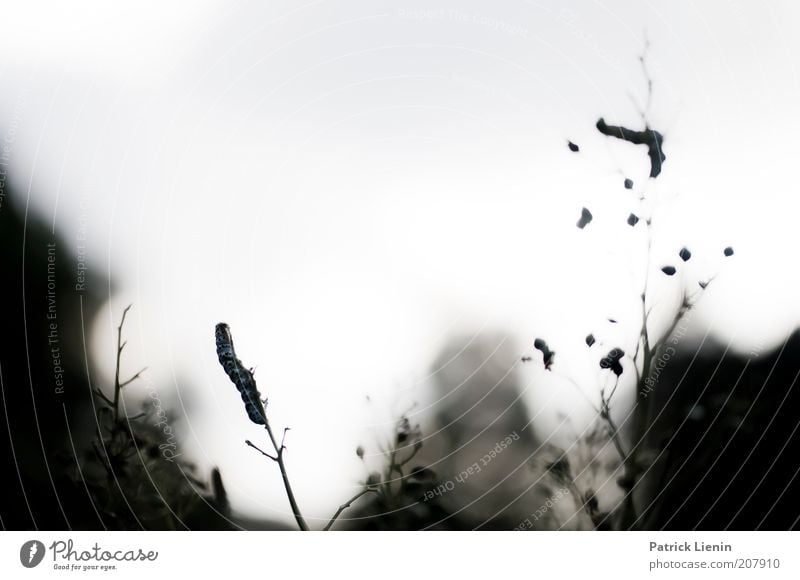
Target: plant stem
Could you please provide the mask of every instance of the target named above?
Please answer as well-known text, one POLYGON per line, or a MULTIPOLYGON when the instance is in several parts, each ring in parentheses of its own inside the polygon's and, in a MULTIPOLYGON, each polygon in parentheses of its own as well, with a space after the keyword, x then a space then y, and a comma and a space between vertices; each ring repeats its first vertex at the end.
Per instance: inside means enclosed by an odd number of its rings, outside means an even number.
POLYGON ((345 503, 340 506, 339 507, 331 519, 328 523, 323 529, 323 531, 329 531, 334 523, 344 510, 351 506, 353 502, 370 492, 378 492, 378 489, 375 487, 369 487, 362 490, 355 495, 349 500, 345 503))
POLYGON ((301 531, 309 531, 309 528, 297 504, 288 476, 283 457, 283 452, 285 448, 282 442, 279 446, 271 429, 268 419, 265 423, 265 427, 276 453, 275 460, 279 467, 289 502, 294 516, 301 531))
POLYGON ((124 310, 122 316, 118 329, 118 334, 116 364, 114 386, 113 412, 114 416, 114 422, 119 421, 119 403, 122 386, 120 382, 120 367, 121 355, 126 343, 122 343, 122 331, 126 316, 132 305, 128 305, 124 310))

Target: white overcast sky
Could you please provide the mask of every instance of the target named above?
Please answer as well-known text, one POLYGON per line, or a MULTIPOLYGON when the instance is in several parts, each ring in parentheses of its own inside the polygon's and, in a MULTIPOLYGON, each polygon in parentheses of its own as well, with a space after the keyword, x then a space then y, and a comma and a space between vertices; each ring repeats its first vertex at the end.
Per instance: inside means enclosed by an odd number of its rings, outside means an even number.
MULTIPOLYGON (((439 350, 452 338, 499 331, 527 355, 534 337, 543 335, 580 377, 593 367, 581 340, 608 316, 620 318, 618 341, 631 336, 636 320, 639 232, 622 226, 633 204, 620 185, 624 175, 644 187, 648 168, 644 153, 609 141, 593 129, 597 117, 634 126, 646 86, 637 61, 647 34, 654 93, 649 119, 666 135, 664 172, 658 180, 660 259, 666 264, 685 243, 696 257, 661 289, 666 297, 701 278, 719 274, 694 317, 697 329, 745 351, 757 343, 777 345, 800 321, 796 177, 800 100, 798 68, 800 11, 796 3, 727 1, 651 3, 575 1, 439 2, 194 2, 191 9, 156 1, 109 2, 2 2, 3 33, 0 37, 0 125, 11 144, 10 172, 35 213, 74 245, 81 220, 88 225, 89 267, 112 277, 118 290, 99 322, 96 349, 108 369, 114 358, 110 332, 125 304, 134 302, 129 369, 146 364, 162 398, 187 405, 182 431, 187 451, 203 465, 220 465, 237 508, 285 518, 287 509, 273 465, 259 462, 241 440, 258 437, 215 359, 212 326, 221 319, 231 324, 240 355, 256 372, 276 424, 291 425, 291 467, 299 497, 311 517, 327 517, 362 476, 352 449, 385 430, 396 398, 431 405, 428 373, 439 350), (583 205, 592 209, 596 222, 582 232, 574 226, 583 205), (362 402, 369 392, 386 410, 377 417, 362 402), (735 260, 722 260, 721 248, 735 247, 735 260), (579 156, 567 151, 567 138, 582 146, 579 156)), ((544 380, 531 364, 520 370, 544 435, 559 411, 588 419, 576 391, 544 380)))

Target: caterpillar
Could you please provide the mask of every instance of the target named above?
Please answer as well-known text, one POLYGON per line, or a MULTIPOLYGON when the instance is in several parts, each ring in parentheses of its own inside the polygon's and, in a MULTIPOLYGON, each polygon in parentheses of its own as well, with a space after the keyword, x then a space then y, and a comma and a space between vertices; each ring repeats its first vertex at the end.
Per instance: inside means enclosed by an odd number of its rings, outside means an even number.
POLYGON ((218 323, 215 328, 216 348, 219 361, 225 371, 238 390, 245 405, 245 409, 251 421, 260 425, 266 425, 265 409, 253 375, 252 371, 246 368, 236 356, 229 326, 224 323, 218 323))

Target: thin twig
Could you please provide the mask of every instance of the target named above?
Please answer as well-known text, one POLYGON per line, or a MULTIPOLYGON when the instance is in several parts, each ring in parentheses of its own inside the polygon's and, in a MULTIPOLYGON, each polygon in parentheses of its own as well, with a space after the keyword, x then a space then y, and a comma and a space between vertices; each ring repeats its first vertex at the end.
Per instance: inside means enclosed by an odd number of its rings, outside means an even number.
POLYGON ((411 446, 412 448, 410 455, 405 459, 401 461, 398 465, 402 467, 412 461, 418 452, 422 448, 415 443, 411 446))
MULTIPOLYGON (((265 420, 265 427, 273 446, 276 451, 276 458, 275 460, 278 464, 282 477, 286 493, 289 500, 292 511, 298 525, 302 531, 308 531, 309 528, 297 504, 288 476, 283 457, 283 452, 286 448, 282 445, 278 446, 268 420, 265 420)), ((284 438, 285 436, 286 430, 284 430, 284 438)))
POLYGON ((97 388, 96 388, 92 391, 95 396, 97 396, 100 398, 111 407, 113 407, 113 402, 104 394, 97 388))
POLYGON ((259 452, 263 455, 272 460, 277 462, 278 461, 277 457, 271 455, 267 453, 254 444, 249 440, 245 440, 245 443, 259 452))
POLYGON ((130 378, 120 384, 120 389, 121 389, 130 384, 141 377, 141 375, 149 368, 147 367, 143 367, 142 369, 135 374, 130 378))
POLYGON ((608 424, 609 435, 623 462, 627 462, 628 454, 625 450, 620 438, 619 429, 611 417, 609 403, 610 397, 607 399, 601 391, 601 407, 600 416, 608 424))
POLYGON ((346 502, 339 507, 331 519, 328 523, 323 529, 323 531, 329 531, 343 511, 352 505, 352 503, 364 495, 368 493, 373 492, 378 493, 378 487, 367 487, 359 492, 346 502))
POLYGON ((119 420, 119 402, 122 385, 120 383, 120 364, 122 351, 127 343, 122 341, 122 331, 126 316, 133 304, 129 304, 123 311, 120 323, 117 329, 118 338, 117 345, 117 352, 115 373, 113 406, 114 418, 115 423, 119 420))

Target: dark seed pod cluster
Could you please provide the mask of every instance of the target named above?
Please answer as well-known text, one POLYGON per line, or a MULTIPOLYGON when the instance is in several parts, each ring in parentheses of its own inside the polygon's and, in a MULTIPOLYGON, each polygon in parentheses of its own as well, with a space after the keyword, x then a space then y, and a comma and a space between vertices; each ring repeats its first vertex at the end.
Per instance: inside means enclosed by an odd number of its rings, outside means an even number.
POLYGON ((620 362, 621 359, 624 355, 624 350, 617 348, 610 351, 604 358, 600 360, 599 366, 603 369, 610 369, 616 376, 620 376, 623 372, 623 368, 620 362))
POLYGON ((262 426, 266 423, 265 410, 252 372, 244 366, 240 360, 236 357, 231 334, 228 325, 224 323, 218 323, 215 330, 216 345, 219 361, 225 371, 238 390, 244 403, 248 415, 251 421, 262 426))

